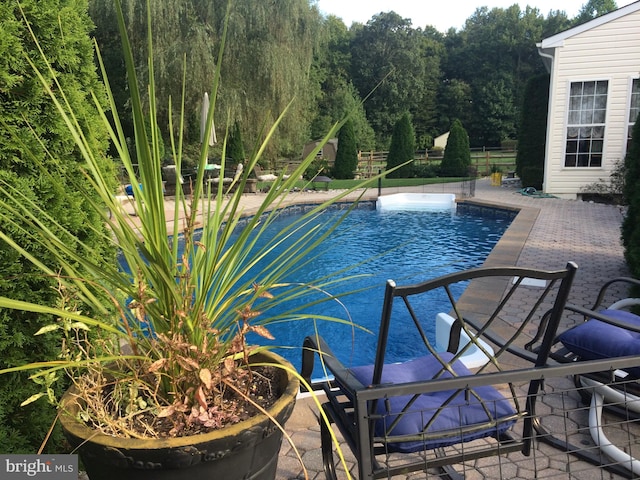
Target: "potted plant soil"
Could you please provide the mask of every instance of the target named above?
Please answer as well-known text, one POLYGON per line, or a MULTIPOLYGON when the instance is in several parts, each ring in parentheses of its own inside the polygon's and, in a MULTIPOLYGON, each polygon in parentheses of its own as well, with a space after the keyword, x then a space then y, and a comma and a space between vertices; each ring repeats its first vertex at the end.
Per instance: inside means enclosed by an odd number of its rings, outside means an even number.
MULTIPOLYGON (((212 189, 203 179, 209 146, 203 142, 189 195, 180 182, 176 182, 175 201, 164 196, 159 129, 145 128, 149 118, 155 122, 153 54, 149 63, 149 107, 143 103, 119 0, 115 0, 125 59, 135 137, 132 144, 124 137, 104 66, 100 63, 109 105, 106 109, 101 99, 104 92, 96 92, 95 101, 133 190, 134 218, 114 194, 88 139, 92 132, 72 113, 53 69, 35 72, 83 155, 92 190, 86 196, 101 199, 92 203, 108 227, 109 239, 119 251, 119 265, 103 262, 76 236, 50 228, 52 221, 40 207, 12 185, 0 182, 0 224, 10 224, 31 241, 55 255, 57 265, 46 265, 27 253, 19 241, 0 231, 2 240, 37 266, 44 277, 55 279, 60 302, 55 307, 0 297, 0 307, 52 315, 50 324, 34 334, 58 334, 61 340, 60 359, 0 371, 30 370, 44 390, 24 403, 52 394, 51 384, 62 378, 72 385, 59 403, 61 421, 72 447, 79 453, 91 479, 135 479, 274 478, 283 427, 293 408, 299 382, 291 365, 265 348, 247 343, 247 334, 270 338, 269 323, 305 318, 305 304, 319 303, 314 294, 336 280, 327 278, 311 285, 286 281, 288 275, 329 235, 305 226, 328 206, 352 192, 342 191, 289 223, 272 237, 265 238, 267 229, 279 215, 289 193, 317 155, 320 145, 286 178, 282 174, 272 184, 254 215, 243 219, 241 201, 243 189, 279 122, 266 132, 264 143, 255 147, 242 172, 228 188, 212 189), (270 258, 272 252, 283 245, 282 253, 270 258)), ((224 40, 210 90, 212 99, 204 139, 212 130, 224 40)), ((177 171, 181 170, 183 137, 172 138, 170 155, 177 171)), ((324 139, 332 138, 342 124, 337 124, 324 139)), ((180 108, 181 122, 185 122, 184 99, 180 108)), ((225 168, 225 146, 220 165, 225 168)))

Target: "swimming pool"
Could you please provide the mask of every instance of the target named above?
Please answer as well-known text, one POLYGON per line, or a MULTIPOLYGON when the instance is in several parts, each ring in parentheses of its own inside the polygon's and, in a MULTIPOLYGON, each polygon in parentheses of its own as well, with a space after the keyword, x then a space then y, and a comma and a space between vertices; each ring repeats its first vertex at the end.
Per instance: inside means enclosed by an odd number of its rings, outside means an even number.
MULTIPOLYGON (((357 266, 343 275, 366 275, 366 277, 348 281, 331 289, 330 293, 335 294, 362 289, 341 299, 354 323, 365 328, 368 332, 342 324, 306 320, 293 323, 271 324, 269 329, 276 339, 271 342, 258 337, 248 338, 252 342, 277 346, 275 351, 285 357, 298 369, 301 362, 301 346, 305 336, 313 334, 316 327, 342 362, 349 366, 369 363, 374 359, 376 344, 376 332, 379 323, 386 279, 392 279, 399 285, 411 284, 449 273, 481 265, 513 219, 513 213, 502 211, 495 214, 484 208, 481 213, 464 208, 439 211, 377 211, 370 205, 352 211, 324 244, 322 252, 300 271, 296 272, 288 280, 294 282, 308 282, 353 265, 357 266)), ((393 331, 389 347, 389 361, 402 361, 412 358, 412 353, 419 348, 421 340, 400 330, 393 331)), ((308 313, 348 318, 343 308, 336 302, 327 302, 308 313)), ((449 308, 425 299, 425 304, 419 307, 429 312, 427 318, 435 319, 436 314, 449 308)), ((275 231, 292 220, 290 216, 284 215, 271 226, 275 231)), ((344 212, 330 209, 322 217, 322 223, 330 216, 339 216, 344 212)), ((424 326, 432 340, 435 336, 435 324, 431 322, 424 326)))
MULTIPOLYGON (((457 208, 430 210, 376 210, 374 202, 364 202, 351 211, 305 266, 290 275, 285 281, 307 284, 323 277, 361 276, 333 286, 328 291, 334 295, 357 291, 340 298, 341 304, 335 301, 325 302, 305 311, 305 314, 338 317, 359 326, 309 319, 269 324, 268 329, 276 340, 270 341, 258 336, 248 336, 249 343, 274 346, 275 351, 290 361, 296 369, 300 368, 302 342, 307 335, 313 335, 317 329, 345 365, 353 366, 371 363, 375 355, 376 342, 386 281, 391 278, 399 285, 412 284, 449 273, 481 265, 516 215, 513 211, 496 208, 479 207, 469 203, 458 204, 457 208)), ((390 333, 387 357, 391 363, 412 359, 421 346, 421 340, 414 335, 414 329, 395 329, 390 333)), ((435 318, 438 313, 449 311, 449 303, 426 297, 418 306, 424 319, 423 327, 431 341, 435 341, 435 318)), ((287 208, 267 229, 274 234, 293 221, 292 215, 299 215, 314 206, 302 205, 287 208)), ((336 222, 348 205, 338 204, 325 211, 315 223, 326 225, 336 222)), ((320 376, 322 372, 316 371, 313 376, 320 376)), ((271 260, 266 257, 265 266, 271 260)), ((268 232, 262 240, 270 237, 268 232)), ((261 271, 259 265, 254 271, 261 271)))

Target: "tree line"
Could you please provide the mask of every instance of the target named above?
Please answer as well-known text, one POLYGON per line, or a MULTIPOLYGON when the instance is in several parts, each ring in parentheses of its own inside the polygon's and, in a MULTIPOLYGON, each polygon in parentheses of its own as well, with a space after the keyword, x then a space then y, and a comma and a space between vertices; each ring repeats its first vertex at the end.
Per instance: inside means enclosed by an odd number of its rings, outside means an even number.
MULTIPOLYGON (((395 123, 408 111, 415 131, 417 149, 430 148, 434 137, 449 130, 456 118, 468 129, 471 147, 499 146, 502 141, 516 138, 526 82, 531 77, 545 72, 535 42, 616 8, 613 0, 589 0, 575 18, 569 18, 563 10, 553 10, 545 14, 533 7, 477 8, 461 29, 440 32, 431 26, 416 26, 392 11, 375 14, 368 22, 347 27, 338 17, 321 15, 314 0, 276 0, 268 2, 234 0, 231 5, 216 123, 219 134, 238 125, 248 146, 253 144, 268 123, 287 107, 289 112, 267 157, 298 157, 305 142, 321 138, 331 125, 350 111, 357 148, 364 150, 388 150, 395 123)), ((168 136, 168 99, 177 105, 185 78, 186 106, 194 121, 184 127, 189 141, 197 144, 200 101, 212 78, 228 0, 165 0, 152 3, 156 64, 161 130, 168 136)), ((96 26, 95 35, 110 73, 112 88, 121 89, 122 111, 126 109, 125 81, 118 36, 113 19, 113 0, 89 0, 89 12, 96 26)), ((146 43, 143 13, 145 0, 125 1, 131 37, 142 73, 146 70, 146 43)))

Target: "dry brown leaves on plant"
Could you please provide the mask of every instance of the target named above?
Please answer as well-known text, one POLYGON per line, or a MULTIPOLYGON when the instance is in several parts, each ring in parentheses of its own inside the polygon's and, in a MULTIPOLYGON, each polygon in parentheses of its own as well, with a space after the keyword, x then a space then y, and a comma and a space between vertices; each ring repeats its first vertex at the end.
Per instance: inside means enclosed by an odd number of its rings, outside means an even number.
MULTIPOLYGON (((238 367, 233 370, 239 375, 230 374, 225 381, 232 382, 235 388, 223 388, 215 402, 204 388, 195 395, 197 402, 189 406, 179 402, 159 408, 141 408, 134 412, 125 411, 122 402, 113 401, 115 387, 114 383, 102 385, 100 397, 104 400, 103 404, 111 406, 109 410, 100 412, 102 418, 99 422, 92 415, 85 418, 88 424, 108 434, 142 438, 147 437, 163 438, 201 434, 248 419, 260 413, 254 403, 265 409, 270 407, 279 398, 282 393, 278 379, 286 373, 276 367, 266 366, 253 367, 251 376, 238 367), (105 417, 111 417, 111 422, 105 422, 105 417)), ((151 404, 152 393, 140 390, 136 395, 149 399, 151 404)))

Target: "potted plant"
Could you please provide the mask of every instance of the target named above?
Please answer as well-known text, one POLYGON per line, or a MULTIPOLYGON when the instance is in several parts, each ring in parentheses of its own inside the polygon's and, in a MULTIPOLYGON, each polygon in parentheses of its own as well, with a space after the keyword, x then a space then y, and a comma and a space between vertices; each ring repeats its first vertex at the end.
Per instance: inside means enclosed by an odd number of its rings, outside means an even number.
MULTIPOLYGON (((243 188, 279 122, 272 126, 246 163, 244 170, 227 189, 212 188, 203 180, 209 145, 204 141, 199 154, 197 176, 188 195, 180 182, 176 183, 175 201, 168 201, 163 190, 161 141, 157 128, 145 128, 149 118, 155 122, 153 46, 149 32, 149 109, 144 108, 119 0, 115 0, 127 71, 135 136, 133 140, 138 166, 136 171, 116 110, 103 64, 98 54, 112 116, 103 108, 98 93, 93 97, 131 184, 135 214, 133 218, 110 189, 87 139, 91 134, 72 113, 52 68, 46 73, 33 68, 84 156, 86 172, 95 195, 101 199, 92 206, 100 212, 120 253, 119 265, 102 263, 81 243, 83 239, 54 231, 41 208, 9 183, 0 183, 0 224, 9 223, 57 257, 57 265, 45 265, 0 229, 0 238, 39 267, 43 275, 57 280, 60 305, 48 306, 0 297, 0 307, 49 314, 53 322, 36 333, 56 332, 63 341, 60 360, 26 365, 0 371, 33 370, 33 378, 43 386, 42 393, 24 401, 29 402, 51 393, 51 385, 59 378, 68 378, 72 385, 60 402, 60 418, 71 445, 77 449, 91 479, 274 478, 283 425, 292 410, 299 381, 290 364, 262 347, 247 344, 247 333, 270 337, 268 324, 304 317, 305 302, 318 303, 317 297, 307 297, 335 280, 327 279, 311 286, 285 282, 286 276, 325 239, 332 229, 305 228, 315 215, 353 190, 340 192, 292 222, 258 248, 257 242, 276 218, 294 185, 314 160, 320 145, 289 176, 276 178, 254 215, 241 221, 243 188), (268 255, 287 241, 285 250, 274 259, 268 255), (283 303, 294 306, 276 311, 283 303)), ((221 63, 219 59, 211 89, 213 106, 209 111, 204 139, 211 133, 221 63)), ((178 172, 182 165, 182 134, 171 137, 171 156, 178 172)), ((325 143, 340 127, 339 123, 325 136, 325 143)), ((221 160, 224 169, 226 139, 221 160)), ((180 118, 185 121, 183 99, 180 118)))

